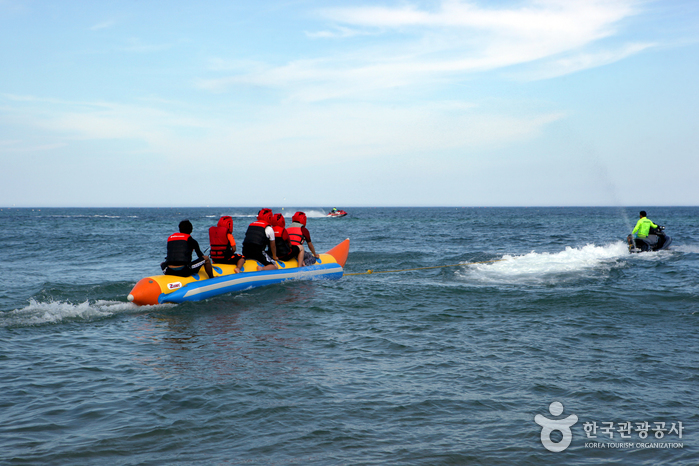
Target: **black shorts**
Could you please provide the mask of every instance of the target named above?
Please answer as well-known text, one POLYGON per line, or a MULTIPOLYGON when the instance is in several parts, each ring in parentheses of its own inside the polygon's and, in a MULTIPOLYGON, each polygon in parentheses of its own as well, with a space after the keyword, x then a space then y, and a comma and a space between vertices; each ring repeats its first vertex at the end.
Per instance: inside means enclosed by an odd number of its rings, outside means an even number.
POLYGON ((170 275, 183 277, 187 277, 198 273, 200 269, 205 263, 205 258, 201 257, 203 258, 198 258, 190 263, 180 267, 175 268, 168 266, 166 262, 161 263, 161 268, 165 275, 170 275))
POLYGON ((233 254, 232 257, 228 258, 217 259, 212 261, 213 263, 224 264, 237 264, 237 263, 243 256, 239 254, 233 254))
POLYGON ((296 245, 291 245, 291 250, 287 255, 283 256, 279 256, 278 259, 282 261, 287 261, 289 260, 298 258, 298 257, 300 250, 298 246, 296 245))
POLYGON ((264 266, 271 264, 276 264, 273 260, 266 252, 262 246, 252 245, 243 243, 243 255, 246 259, 250 259, 255 260, 259 262, 264 266))

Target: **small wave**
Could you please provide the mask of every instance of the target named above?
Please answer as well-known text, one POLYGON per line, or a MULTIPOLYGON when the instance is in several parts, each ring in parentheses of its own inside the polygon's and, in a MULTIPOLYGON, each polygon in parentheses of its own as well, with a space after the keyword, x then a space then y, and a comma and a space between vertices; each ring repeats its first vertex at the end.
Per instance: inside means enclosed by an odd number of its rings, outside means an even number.
POLYGON ((29 305, 23 308, 10 311, 0 314, 0 327, 19 326, 34 326, 48 324, 54 324, 71 321, 92 321, 110 317, 116 314, 135 311, 139 307, 132 303, 115 301, 98 300, 93 302, 86 301, 79 304, 53 301, 49 302, 38 302, 34 299, 30 299, 29 305))
POLYGON ((620 259, 629 257, 627 246, 620 242, 603 246, 597 246, 589 244, 581 248, 566 247, 564 251, 556 253, 539 253, 533 252, 520 256, 504 255, 500 261, 488 264, 473 264, 459 274, 464 278, 485 282, 498 283, 542 283, 561 280, 567 277, 579 277, 581 273, 593 271, 608 270, 618 265, 620 259))

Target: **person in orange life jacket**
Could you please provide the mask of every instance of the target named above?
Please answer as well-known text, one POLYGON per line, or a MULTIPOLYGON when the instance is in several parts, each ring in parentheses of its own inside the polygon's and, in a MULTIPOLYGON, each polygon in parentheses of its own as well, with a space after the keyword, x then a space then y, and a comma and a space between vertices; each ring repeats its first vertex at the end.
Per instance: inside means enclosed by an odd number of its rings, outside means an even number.
POLYGON ((164 275, 173 275, 183 277, 187 277, 198 273, 203 265, 209 278, 214 277, 210 258, 201 252, 198 242, 191 237, 193 229, 191 222, 188 220, 184 220, 179 223, 179 233, 175 233, 170 236, 167 241, 167 256, 165 261, 161 265, 164 275), (192 252, 196 252, 198 258, 192 262, 192 252))
POLYGON ((209 228, 209 234, 211 249, 210 257, 213 263, 228 264, 236 264, 235 273, 240 273, 245 261, 244 257, 240 254, 236 254, 236 243, 232 234, 233 230, 233 221, 231 216, 222 216, 219 220, 217 226, 213 226, 209 228))
POLYGON ((311 238, 310 233, 306 227, 307 219, 305 212, 296 212, 292 217, 292 222, 293 222, 287 230, 292 245, 298 246, 304 254, 304 260, 299 262, 299 266, 310 265, 315 264, 315 259, 319 257, 314 248, 311 238), (308 246, 311 252, 309 253, 303 250, 303 241, 308 242, 308 246))
POLYGON ((243 256, 247 259, 252 259, 257 261, 263 265, 261 269, 258 265, 258 271, 263 270, 270 270, 279 269, 275 261, 277 260, 275 239, 273 228, 271 225, 272 217, 272 210, 264 208, 258 212, 257 220, 249 225, 243 243, 243 256), (269 246, 271 257, 264 250, 269 246))
POLYGON ((291 245, 290 238, 286 229, 285 228, 285 219, 282 213, 278 213, 273 216, 272 224, 275 237, 276 252, 280 261, 287 261, 296 258, 299 264, 302 264, 303 258, 303 251, 296 245, 291 245))

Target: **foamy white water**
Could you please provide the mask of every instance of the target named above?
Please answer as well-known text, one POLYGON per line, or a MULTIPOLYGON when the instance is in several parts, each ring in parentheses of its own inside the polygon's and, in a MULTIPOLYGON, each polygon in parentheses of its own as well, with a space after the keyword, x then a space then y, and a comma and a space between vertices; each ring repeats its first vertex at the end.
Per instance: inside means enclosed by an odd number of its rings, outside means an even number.
POLYGON ((684 253, 688 253, 693 254, 699 253, 699 245, 680 245, 676 246, 672 245, 669 248, 669 249, 684 253))
MULTIPOLYGON (((330 210, 325 211, 317 209, 313 209, 307 210, 295 208, 286 208, 282 209, 273 209, 274 213, 282 213, 285 218, 290 218, 298 211, 303 211, 308 218, 325 218, 330 210)), ((229 215, 235 218, 257 218, 257 212, 252 214, 235 212, 231 213, 221 214, 222 215, 229 215)), ((216 215, 204 216, 209 218, 219 218, 220 216, 216 215)))
POLYGON ((601 246, 597 246, 590 244, 580 248, 566 247, 564 251, 553 253, 544 252, 540 253, 534 252, 519 256, 505 255, 500 261, 486 264, 479 264, 467 265, 466 269, 460 273, 464 279, 495 283, 539 283, 574 278, 582 273, 597 272, 607 272, 615 267, 623 265, 623 261, 631 258, 626 245, 622 242, 601 246))
POLYGON ((29 306, 4 313, 0 317, 0 327, 19 325, 37 325, 59 323, 72 320, 94 320, 112 316, 119 313, 137 311, 139 307, 132 303, 126 302, 99 300, 92 302, 87 301, 77 304, 57 301, 45 302, 40 302, 30 299, 29 306))

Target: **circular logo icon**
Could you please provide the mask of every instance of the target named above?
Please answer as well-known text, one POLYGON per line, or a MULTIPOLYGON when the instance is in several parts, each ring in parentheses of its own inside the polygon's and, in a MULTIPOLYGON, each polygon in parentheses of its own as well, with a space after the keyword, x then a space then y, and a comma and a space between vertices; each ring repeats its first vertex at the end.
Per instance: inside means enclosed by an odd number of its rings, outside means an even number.
MULTIPOLYGON (((560 420, 550 419, 542 415, 537 414, 534 419, 537 424, 542 426, 541 437, 541 442, 546 449, 553 452, 561 452, 568 448, 572 440, 572 433, 570 428, 578 421, 578 417, 572 414, 565 418, 560 420), (551 433, 555 431, 561 431, 562 437, 561 442, 555 442, 551 440, 551 433)), ((562 415, 564 408, 562 403, 556 401, 551 403, 549 407, 550 414, 555 417, 562 415)))

